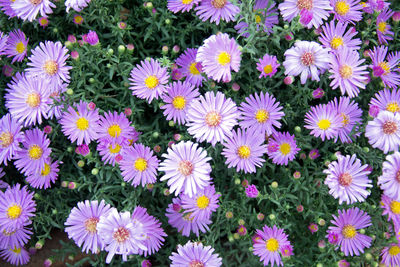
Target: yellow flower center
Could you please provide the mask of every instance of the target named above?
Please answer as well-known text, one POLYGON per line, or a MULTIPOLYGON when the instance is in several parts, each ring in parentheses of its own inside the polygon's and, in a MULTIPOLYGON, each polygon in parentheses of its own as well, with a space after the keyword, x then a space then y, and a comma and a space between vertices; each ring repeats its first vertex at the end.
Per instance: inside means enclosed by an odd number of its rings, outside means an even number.
POLYGON ((212 0, 211 3, 213 6, 213 7, 218 9, 222 8, 226 5, 227 1, 228 0, 212 0))
POLYGON ((114 238, 117 242, 122 243, 126 241, 129 238, 130 234, 128 230, 124 227, 120 226, 113 234, 113 240, 114 238))
POLYGON ((25 46, 21 41, 17 43, 16 46, 16 50, 18 54, 23 54, 21 53, 25 52, 26 47, 25 46))
POLYGON ((13 205, 11 205, 7 210, 7 217, 13 220, 19 218, 22 212, 22 208, 19 205, 15 204, 13 205))
POLYGON ((273 71, 272 65, 270 64, 266 65, 263 69, 264 73, 269 74, 273 71))
POLYGON ((14 249, 8 249, 11 251, 17 254, 20 254, 21 252, 21 248, 14 247, 14 249))
POLYGON ((45 165, 43 169, 41 171, 41 176, 45 176, 49 175, 49 174, 51 170, 51 168, 49 164, 45 163, 45 165))
POLYGON ((231 62, 231 58, 230 54, 224 51, 222 52, 218 55, 218 56, 217 60, 220 65, 224 66, 229 63, 231 62))
POLYGON ((193 75, 199 75, 200 73, 196 66, 198 65, 196 64, 198 63, 194 62, 190 64, 189 68, 189 72, 193 75))
POLYGON ((277 239, 273 238, 271 238, 266 241, 266 249, 271 252, 275 252, 277 251, 279 247, 279 243, 277 239))
POLYGON ((379 22, 378 24, 378 28, 377 26, 378 31, 383 32, 381 33, 385 33, 386 32, 387 24, 388 23, 381 21, 383 22, 379 22))
POLYGON ((383 74, 388 74, 390 71, 390 67, 387 62, 383 61, 385 62, 380 62, 378 65, 386 72, 383 74))
POLYGON ((255 15, 255 20, 257 24, 260 24, 262 20, 260 15, 255 15))
POLYGON ((177 96, 173 99, 172 103, 175 109, 181 110, 185 108, 186 104, 186 101, 184 97, 182 96, 177 96))
POLYGON ((345 236, 343 237, 347 239, 351 239, 353 238, 357 235, 357 231, 356 231, 355 227, 349 224, 347 225, 345 225, 342 230, 342 235, 345 236))
POLYGON ((56 61, 52 60, 47 60, 44 65, 44 69, 47 74, 52 76, 56 74, 58 70, 58 65, 56 61))
POLYGON ((118 144, 115 144, 115 147, 111 146, 113 145, 111 143, 108 148, 110 153, 115 154, 120 152, 121 148, 122 147, 118 144))
POLYGON ((220 124, 222 119, 221 115, 217 112, 216 111, 212 111, 208 113, 207 112, 205 119, 206 124, 210 127, 214 127, 219 125, 220 124))
POLYGON ((8 132, 2 132, 0 135, 0 147, 4 147, 3 148, 10 146, 13 142, 13 136, 10 132, 6 131, 8 132))
POLYGON ((255 117, 257 121, 257 122, 261 123, 265 123, 269 118, 269 112, 264 109, 260 109, 256 112, 255 117))
POLYGON ((41 98, 39 94, 37 93, 32 93, 30 94, 29 94, 26 100, 26 104, 27 103, 29 107, 34 108, 38 107, 39 106, 41 102, 41 98))
POLYGON ((347 65, 344 65, 340 67, 339 72, 339 73, 343 79, 347 79, 351 78, 351 77, 353 73, 353 71, 351 67, 347 65))
POLYGON ((390 251, 388 251, 391 256, 395 256, 399 254, 400 252, 400 247, 396 245, 394 245, 388 250, 390 251))
POLYGON ((386 107, 386 110, 392 112, 392 113, 399 112, 400 110, 400 108, 397 102, 390 102, 392 103, 388 103, 386 107))
POLYGON ((89 122, 86 118, 82 117, 80 118, 76 121, 76 125, 77 129, 81 130, 82 131, 86 131, 89 127, 89 122))
POLYGON ((284 155, 286 155, 290 153, 291 149, 291 147, 289 143, 282 143, 279 147, 280 152, 284 155))
POLYGON ((327 119, 322 119, 317 123, 318 127, 322 130, 326 130, 330 128, 331 124, 331 122, 327 119))
POLYGON ((147 165, 148 165, 146 160, 143 158, 138 158, 137 160, 136 158, 134 165, 136 169, 137 170, 141 172, 145 171, 147 169, 147 165))
POLYGON ((394 201, 391 201, 390 207, 391 211, 395 214, 400 214, 400 202, 396 201, 392 200, 394 201))
POLYGON ((85 222, 85 227, 86 229, 89 233, 93 234, 97 232, 97 224, 99 221, 99 219, 95 217, 94 217, 87 219, 85 222))
POLYGON ((192 213, 191 212, 186 214, 183 216, 183 219, 186 221, 192 222, 194 218, 193 216, 192 218, 192 213))
POLYGON ((346 1, 340 1, 336 2, 335 6, 335 10, 339 15, 343 16, 347 14, 349 12, 350 6, 346 1))
POLYGON ((331 48, 335 49, 335 50, 339 48, 339 47, 343 45, 343 43, 344 43, 342 38, 337 36, 336 36, 334 37, 333 37, 330 43, 331 48))
POLYGON ((81 24, 83 21, 83 17, 79 15, 78 15, 74 17, 74 20, 76 24, 81 24))
POLYGON ((193 0, 182 0, 182 3, 186 5, 190 4, 190 2, 191 4, 193 0))
POLYGON ((111 125, 108 129, 108 133, 111 137, 115 138, 120 136, 122 130, 120 126, 118 124, 115 124, 111 125))
POLYGON ((249 146, 245 145, 241 146, 240 146, 237 151, 238 156, 242 159, 246 159, 250 157, 251 151, 249 146))
POLYGON ((343 127, 349 124, 350 120, 349 116, 343 113, 341 113, 342 121, 343 127))
POLYGON ((203 209, 207 208, 209 204, 209 198, 204 195, 202 196, 200 196, 197 200, 197 204, 198 208, 203 209))
POLYGON ((42 148, 37 145, 33 145, 29 147, 28 154, 30 158, 36 160, 40 159, 43 153, 43 152, 42 148))
POLYGON ((153 89, 158 86, 159 82, 158 78, 156 76, 152 75, 150 76, 148 76, 145 80, 145 84, 149 89, 153 89))

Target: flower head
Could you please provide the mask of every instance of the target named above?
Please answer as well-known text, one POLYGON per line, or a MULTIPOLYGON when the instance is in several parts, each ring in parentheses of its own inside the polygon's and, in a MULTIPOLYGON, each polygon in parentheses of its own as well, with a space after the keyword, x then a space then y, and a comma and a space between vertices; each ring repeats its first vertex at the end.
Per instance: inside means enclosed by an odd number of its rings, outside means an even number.
POLYGON ((186 245, 182 246, 183 245, 178 245, 177 249, 177 253, 173 252, 171 256, 169 257, 172 262, 170 266, 172 267, 189 266, 193 267, 202 266, 218 267, 222 265, 222 260, 217 253, 214 253, 214 249, 210 246, 205 246, 201 243, 194 243, 189 241, 186 245))
POLYGON ((277 68, 281 65, 277 62, 277 60, 276 56, 272 56, 267 54, 265 54, 259 61, 257 64, 257 71, 258 69, 261 73, 259 77, 260 78, 269 76, 270 77, 271 77, 277 72, 277 68))
POLYGON ((305 117, 305 121, 306 123, 305 128, 310 129, 313 136, 320 137, 323 141, 326 139, 328 140, 334 138, 337 134, 342 124, 342 118, 332 106, 324 104, 319 105, 311 108, 307 113, 305 117))
POLYGON ((361 12, 362 7, 360 3, 360 0, 330 0, 330 3, 333 9, 334 17, 336 19, 341 22, 349 22, 354 24, 354 23, 362 20, 362 10, 361 12))
POLYGON ((29 38, 27 38, 25 34, 19 29, 18 29, 9 33, 7 40, 6 47, 6 48, 2 54, 7 55, 7 57, 13 57, 11 64, 12 63, 16 62, 14 61, 20 62, 25 58, 27 51, 27 49, 29 38))
POLYGON ((232 4, 230 0, 202 0, 199 6, 195 8, 196 14, 203 22, 210 20, 210 22, 214 22, 218 25, 221 19, 227 22, 231 21, 235 21, 235 16, 241 11, 236 5, 232 4))
POLYGON ((176 60, 176 64, 181 67, 180 72, 182 73, 183 77, 186 77, 186 81, 198 87, 202 86, 202 82, 205 78, 201 75, 202 71, 202 67, 200 62, 196 62, 196 58, 198 49, 189 48, 184 51, 184 53, 179 56, 176 60))
POLYGON ((168 0, 167 6, 168 10, 169 10, 174 13, 180 12, 186 12, 190 11, 193 7, 194 5, 198 5, 200 1, 201 0, 168 0))
POLYGON ((327 23, 322 26, 322 32, 319 38, 319 40, 324 47, 335 51, 341 48, 346 47, 352 50, 357 50, 360 48, 361 42, 360 38, 353 39, 353 37, 357 35, 357 33, 352 26, 346 33, 347 23, 337 22, 337 25, 333 19, 329 24, 327 23))
POLYGON ((248 185, 245 190, 246 196, 250 198, 256 198, 259 194, 259 192, 256 186, 254 185, 248 185))
POLYGON ((368 122, 365 131, 365 136, 370 140, 368 140, 372 147, 381 149, 385 154, 391 151, 397 151, 399 147, 400 143, 400 113, 393 113, 389 111, 381 111, 378 115, 374 120, 368 122))
POLYGON ((0 250, 0 256, 4 259, 10 263, 14 265, 24 265, 28 263, 30 259, 30 256, 28 252, 24 247, 20 246, 13 246, 15 247, 10 247, 6 249, 0 250))
POLYGON ((391 31, 391 27, 387 22, 393 15, 394 12, 388 8, 382 11, 378 16, 376 22, 376 31, 378 38, 379 44, 387 44, 387 41, 393 40, 394 31, 391 31))
POLYGON ((391 53, 387 56, 388 47, 381 46, 379 47, 374 47, 374 48, 370 55, 373 64, 369 67, 373 70, 373 75, 376 77, 380 77, 384 85, 393 89, 397 88, 400 84, 400 74, 397 67, 400 62, 400 53, 396 51, 395 53, 391 53))
POLYGON ((116 111, 112 112, 110 111, 100 117, 100 128, 98 138, 100 141, 109 142, 114 145, 115 143, 122 144, 129 140, 137 140, 137 136, 138 134, 133 126, 130 126, 130 122, 124 113, 117 113, 116 111))
POLYGON ((268 146, 276 147, 276 149, 271 150, 267 150, 267 153, 270 158, 272 158, 273 163, 280 165, 287 165, 289 161, 293 160, 300 149, 297 146, 296 141, 293 135, 288 132, 281 133, 277 131, 269 140, 268 146))
POLYGON ((66 10, 66 11, 68 14, 71 8, 78 12, 82 11, 83 8, 87 7, 90 2, 90 0, 66 0, 65 2, 66 10))
POLYGON ((37 15, 40 13, 41 16, 48 16, 46 15, 53 13, 52 8, 56 8, 56 5, 49 0, 32 1, 20 0, 16 0, 11 3, 11 7, 14 11, 17 17, 21 18, 25 21, 27 20, 31 22, 36 19, 37 15))
POLYGON ((58 176, 59 168, 58 170, 59 162, 57 161, 52 162, 50 158, 48 160, 45 164, 43 169, 39 172, 35 173, 33 173, 27 176, 26 181, 34 188, 36 188, 45 189, 50 187, 52 183, 53 183, 57 180, 58 176))
POLYGON ((382 258, 381 263, 385 265, 386 266, 400 266, 400 243, 393 243, 388 246, 389 247, 384 247, 380 254, 382 258))
POLYGON ((382 193, 380 205, 381 203, 381 208, 383 208, 383 212, 382 215, 388 215, 388 221, 392 221, 394 225, 400 225, 400 201, 395 200, 383 194, 382 193))
POLYGON ((400 153, 396 151, 395 153, 390 155, 386 156, 386 161, 383 162, 382 167, 382 175, 378 177, 378 181, 377 183, 380 187, 384 194, 394 200, 400 201, 400 153))
POLYGON ((24 138, 24 133, 20 130, 22 130, 22 125, 16 120, 12 117, 10 113, 7 114, 0 118, 0 164, 3 164, 7 166, 7 162, 14 158, 17 152, 21 150, 19 144, 24 138))

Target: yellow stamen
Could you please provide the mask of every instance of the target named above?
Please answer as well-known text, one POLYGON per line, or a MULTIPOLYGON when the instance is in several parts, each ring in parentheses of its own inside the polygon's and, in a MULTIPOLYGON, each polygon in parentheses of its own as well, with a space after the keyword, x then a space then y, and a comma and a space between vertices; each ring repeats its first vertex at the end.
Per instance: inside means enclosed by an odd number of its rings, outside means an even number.
POLYGON ((343 237, 347 239, 351 239, 353 238, 357 235, 357 231, 356 231, 355 227, 349 224, 347 225, 345 225, 342 230, 342 235, 345 236, 343 237))
POLYGON ((318 127, 322 130, 326 130, 330 128, 331 124, 331 122, 327 119, 322 119, 317 123, 318 127))
POLYGON ((286 155, 290 153, 291 149, 291 147, 289 143, 282 143, 279 147, 280 152, 284 155, 286 155))
POLYGON ((110 144, 108 148, 110 153, 115 154, 120 152, 121 148, 121 146, 119 144, 115 144, 115 147, 114 147, 111 145, 110 144))
POLYGON ((16 50, 18 54, 20 54, 24 53, 26 48, 24 44, 20 41, 20 43, 19 41, 16 45, 16 50))
POLYGON ((397 102, 390 102, 392 103, 388 103, 386 107, 386 110, 392 112, 392 113, 399 112, 400 110, 400 108, 397 102))
POLYGON ((202 196, 200 196, 197 200, 197 204, 198 208, 203 209, 207 208, 209 204, 209 198, 204 195, 202 196))
POLYGON ((251 153, 250 147, 246 145, 242 145, 244 146, 240 146, 237 151, 238 156, 242 159, 246 159, 250 157, 251 153))
POLYGON ((108 129, 108 133, 111 137, 115 138, 120 136, 122 130, 120 126, 118 124, 115 124, 111 125, 108 129))
POLYGON ((80 118, 76 121, 76 125, 77 129, 81 130, 82 131, 86 131, 89 127, 89 122, 86 118, 82 117, 80 118))
POLYGON ((271 252, 276 252, 279 248, 279 244, 278 240, 274 238, 271 238, 266 241, 266 249, 271 252))
POLYGON ((141 172, 145 171, 147 169, 147 165, 148 165, 146 160, 143 158, 140 158, 136 159, 136 160, 134 164, 135 168, 135 169, 141 172))
POLYGON ((152 75, 150 76, 148 76, 145 80, 145 84, 149 89, 153 89, 158 86, 159 82, 158 78, 156 76, 152 75))
POLYGON ((257 121, 257 122, 261 123, 265 123, 269 118, 269 112, 264 109, 260 109, 256 112, 255 117, 257 121))
POLYGON ((346 1, 340 1, 336 2, 335 6, 335 10, 339 15, 343 16, 347 14, 349 12, 350 6, 346 1))
POLYGON ((335 49, 335 50, 339 48, 339 47, 343 45, 343 43, 344 43, 342 38, 337 36, 336 36, 333 38, 332 39, 330 43, 331 48, 335 49))
POLYGON ((19 205, 15 204, 13 205, 11 205, 7 210, 7 217, 13 220, 19 218, 22 212, 22 208, 19 205))
POLYGON ((43 152, 42 148, 37 145, 33 145, 29 147, 28 154, 30 158, 36 160, 40 159, 43 153, 43 152))
POLYGON ((181 110, 185 108, 186 104, 186 101, 184 97, 182 96, 177 96, 173 99, 172 103, 175 109, 181 110))
POLYGON ((193 75, 199 75, 200 73, 196 66, 198 65, 196 64, 198 63, 194 62, 189 66, 189 72, 193 75))
POLYGON ((220 65, 224 66, 229 63, 231 62, 231 58, 230 54, 224 51, 222 52, 218 55, 218 56, 217 60, 220 65))
POLYGON ((34 108, 38 107, 39 106, 41 102, 41 98, 39 94, 37 93, 32 93, 30 94, 29 94, 26 100, 26 104, 27 103, 29 107, 34 108))
POLYGON ((51 168, 49 164, 45 163, 45 165, 41 172, 41 176, 45 176, 49 175, 49 174, 51 170, 51 168))
POLYGON ((47 74, 52 76, 56 74, 58 71, 58 65, 56 61, 52 60, 47 60, 44 65, 44 69, 47 74))

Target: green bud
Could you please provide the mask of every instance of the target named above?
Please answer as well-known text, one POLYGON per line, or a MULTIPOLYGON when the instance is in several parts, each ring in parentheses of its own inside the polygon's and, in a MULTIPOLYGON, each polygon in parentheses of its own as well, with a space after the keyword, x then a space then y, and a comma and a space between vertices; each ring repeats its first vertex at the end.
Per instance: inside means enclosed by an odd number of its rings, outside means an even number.
POLYGON ((158 138, 159 137, 159 133, 157 132, 153 132, 152 136, 155 138, 158 138))
POLYGON ((71 153, 73 150, 73 148, 71 147, 67 147, 67 152, 71 153))
POLYGON ((245 223, 246 222, 242 219, 239 219, 238 222, 239 225, 244 225, 245 223))
POLYGON ((369 253, 366 253, 365 255, 365 259, 369 261, 373 260, 373 256, 369 253))
POLYGON ((124 53, 126 48, 125 47, 124 45, 119 45, 118 48, 118 52, 122 54, 123 53, 124 53))
POLYGON ((171 20, 170 19, 166 19, 165 22, 166 26, 167 25, 171 24, 171 20))
POLYGON ((236 178, 234 181, 236 185, 237 185, 241 184, 241 182, 239 178, 236 178))
POLYGON ((66 93, 69 95, 71 95, 75 92, 71 89, 67 89, 66 93))
POLYGON ((295 132, 300 133, 301 131, 301 127, 297 126, 295 126, 294 130, 295 128, 295 132))
POLYGON ((236 240, 240 238, 240 235, 238 233, 234 233, 233 236, 235 240, 236 238, 236 240))
POLYGON ((284 26, 284 29, 288 29, 289 27, 288 23, 287 25, 286 23, 284 26))
POLYGON ((95 81, 95 79, 93 78, 89 78, 89 83, 93 84, 95 81))
POLYGON ((111 68, 113 66, 109 63, 107 63, 106 67, 109 68, 111 68))
POLYGON ((316 267, 323 267, 323 264, 321 263, 317 263, 316 267))
POLYGON ((54 28, 53 31, 53 33, 58 33, 58 28, 54 28))
POLYGON ((109 48, 107 52, 107 55, 113 55, 114 51, 112 48, 109 48))
POLYGON ((175 125, 174 121, 169 121, 169 123, 168 123, 170 127, 176 126, 175 125))
POLYGON ((228 238, 229 242, 234 242, 234 239, 233 235, 229 235, 228 238))
POLYGON ((58 213, 57 209, 52 209, 52 214, 55 215, 58 213))
POLYGON ((270 220, 275 220, 276 218, 277 217, 273 214, 270 214, 269 217, 270 220))
POLYGON ((97 175, 99 172, 100 171, 96 168, 93 168, 91 171, 92 175, 97 175))
POLYGON ((275 189, 278 188, 278 183, 275 181, 271 183, 271 187, 275 189))
POLYGON ((84 168, 85 162, 83 160, 79 160, 77 163, 78 167, 82 168, 83 166, 84 168))
POLYGON ((363 147, 363 151, 366 153, 367 153, 371 150, 367 147, 363 147))

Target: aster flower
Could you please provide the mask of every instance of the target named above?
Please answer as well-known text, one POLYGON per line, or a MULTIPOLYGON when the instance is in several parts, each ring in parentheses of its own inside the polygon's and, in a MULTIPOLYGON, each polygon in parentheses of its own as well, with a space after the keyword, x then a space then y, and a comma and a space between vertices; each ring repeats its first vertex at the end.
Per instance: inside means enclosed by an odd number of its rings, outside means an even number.
POLYGON ((13 159, 17 152, 20 151, 19 143, 23 141, 24 137, 24 133, 22 131, 22 125, 11 116, 10 113, 8 113, 2 117, 1 116, 0 123, 0 164, 3 164, 7 166, 7 162, 13 159))
POLYGON ((312 14, 312 18, 310 22, 305 26, 310 29, 313 25, 317 29, 329 16, 329 11, 333 10, 330 5, 329 0, 285 0, 283 3, 279 4, 279 8, 284 20, 289 22, 299 15, 302 10, 305 9, 312 14))
POLYGON ((177 253, 173 252, 169 258, 171 261, 171 267, 190 266, 207 266, 218 267, 222 265, 222 260, 217 253, 214 253, 214 249, 210 246, 205 246, 201 243, 194 243, 189 241, 186 245, 182 246, 183 245, 178 245, 177 249, 177 253))
POLYGON ((400 113, 394 113, 387 111, 381 111, 378 115, 374 120, 368 122, 365 131, 365 136, 370 140, 368 140, 372 147, 381 149, 385 154, 391 151, 397 151, 399 147, 400 143, 400 113))
POLYGON ((400 62, 400 52, 390 53, 386 60, 387 51, 388 53, 388 48, 383 46, 378 47, 374 47, 373 51, 369 54, 373 63, 370 67, 373 71, 373 75, 376 77, 380 77, 384 85, 391 88, 397 88, 400 84, 400 74, 397 67, 400 62))
POLYGON ((370 107, 376 106, 378 109, 378 113, 381 111, 389 111, 393 113, 400 112, 400 90, 395 89, 391 90, 387 89, 385 89, 377 92, 374 96, 374 98, 371 98, 370 103, 370 107))
POLYGON ((30 235, 32 235, 32 232, 30 228, 24 226, 22 227, 17 229, 13 231, 7 232, 9 231, 4 230, 0 232, 0 249, 6 249, 12 247, 21 247, 25 245, 28 241, 30 239, 30 235))
POLYGON ((69 57, 68 53, 68 49, 59 42, 46 41, 40 43, 36 48, 32 50, 32 55, 28 58, 30 62, 27 63, 28 67, 26 71, 28 75, 37 77, 48 80, 52 84, 56 84, 60 85, 64 82, 68 84, 70 80, 69 71, 72 67, 66 65, 66 61, 69 57))
POLYGON ((218 25, 221 19, 222 20, 227 22, 231 21, 235 21, 235 17, 240 11, 239 7, 233 4, 232 4, 230 0, 201 0, 200 5, 195 8, 196 14, 203 22, 210 20, 210 22, 214 22, 218 25))
POLYGON ((6 249, 2 250, 0 250, 0 256, 8 262, 14 265, 24 265, 28 263, 30 259, 30 256, 28 252, 21 246, 17 246, 13 247, 10 247, 6 249))
POLYGON ((326 138, 328 140, 336 137, 340 128, 342 124, 343 119, 331 105, 321 104, 312 108, 306 113, 305 120, 305 124, 306 122, 305 128, 311 130, 311 134, 316 137, 320 137, 323 142, 326 138))
POLYGON ((198 49, 189 48, 184 51, 184 53, 179 56, 176 60, 176 64, 182 68, 180 70, 184 77, 186 77, 186 81, 198 87, 202 86, 202 82, 205 78, 201 75, 202 71, 202 67, 200 62, 196 62, 196 58, 198 49))
POLYGON ((129 182, 135 187, 141 184, 143 188, 147 184, 151 184, 155 183, 159 161, 153 153, 150 148, 145 146, 141 144, 134 144, 134 147, 126 147, 122 155, 122 159, 120 162, 121 175, 123 176, 124 181, 129 182))
POLYGON ((73 239, 77 246, 82 247, 82 252, 90 253, 89 252, 96 253, 104 248, 104 244, 101 237, 98 232, 98 225, 100 218, 108 216, 112 209, 108 203, 107 205, 103 199, 100 203, 96 200, 92 201, 87 200, 77 203, 77 207, 74 207, 71 211, 65 223, 65 231, 70 239, 73 239))
POLYGON ((46 15, 53 13, 52 8, 56 8, 56 5, 49 0, 32 1, 30 0, 15 0, 12 4, 11 2, 11 7, 19 18, 23 19, 25 21, 27 20, 31 22, 36 19, 36 18, 40 11, 40 16, 48 16, 46 15))
POLYGON ((400 153, 396 151, 395 153, 390 155, 386 156, 386 161, 383 162, 382 167, 382 175, 378 177, 378 181, 377 183, 380 187, 384 194, 394 200, 400 201, 400 153))
POLYGON ((44 189, 51 187, 51 184, 55 182, 57 180, 58 176, 59 168, 58 169, 59 163, 60 162, 56 161, 52 162, 51 159, 48 159, 44 166, 44 168, 39 172, 31 174, 27 176, 26 180, 33 188, 37 188, 44 189))
POLYGON ((353 154, 350 158, 349 154, 346 157, 339 155, 338 160, 330 163, 327 169, 323 171, 327 176, 325 183, 330 189, 329 193, 336 199, 339 199, 339 204, 345 202, 348 204, 352 204, 356 202, 363 202, 370 193, 366 190, 368 187, 372 187, 371 180, 368 179, 368 175, 372 172, 366 170, 367 165, 361 165, 361 161, 353 154))
POLYGON ((258 69, 261 73, 259 77, 260 78, 264 77, 266 78, 267 76, 271 77, 277 72, 277 68, 281 65, 277 62, 277 60, 276 56, 272 56, 267 54, 265 54, 259 61, 257 64, 257 71, 258 69))
MULTIPOLYGON (((198 49, 196 57, 196 62, 200 62, 202 66, 202 70, 206 73, 208 77, 218 82, 222 80, 225 82, 231 81, 231 70, 238 72, 240 67, 241 56, 241 52, 237 43, 234 38, 230 38, 228 34, 224 33, 219 34, 211 36, 204 41, 202 46, 198 49)), ((206 0, 201 3, 205 3, 210 0, 206 0)), ((212 0, 217 2, 223 0, 212 0)))
POLYGON ((385 0, 367 0, 365 3, 361 2, 360 5, 361 3, 363 7, 363 11, 370 14, 373 14, 375 11, 379 13, 384 9, 389 7, 390 5, 390 3, 389 2, 385 2, 385 0))
POLYGON ((400 223, 400 202, 393 199, 383 194, 382 194, 380 203, 382 208, 383 208, 383 212, 382 215, 388 215, 388 221, 392 221, 395 225, 399 225, 400 223))
POLYGON ((368 248, 371 246, 372 238, 366 235, 360 233, 356 230, 362 229, 371 225, 371 220, 369 215, 365 212, 356 207, 354 207, 346 210, 338 210, 339 216, 333 215, 333 219, 335 219, 330 221, 335 226, 329 226, 327 233, 335 233, 338 237, 338 245, 345 256, 354 255, 360 255, 360 252, 364 254, 364 248, 368 248))
POLYGON ((263 262, 264 266, 271 264, 272 267, 276 264, 278 266, 284 266, 281 258, 280 251, 283 247, 289 246, 291 247, 290 241, 288 240, 288 236, 285 234, 283 229, 278 229, 275 225, 271 228, 265 225, 261 230, 257 229, 256 234, 260 237, 254 240, 253 247, 253 254, 260 257, 260 261, 263 262))
POLYGON ((319 75, 325 72, 329 65, 330 59, 328 49, 324 48, 319 44, 315 42, 303 41, 297 41, 293 47, 289 49, 284 53, 285 57, 285 61, 282 63, 285 68, 285 75, 291 75, 296 76, 301 75, 300 79, 302 84, 305 84, 307 79, 311 77, 311 80, 318 81, 320 80, 319 75))
POLYGON ((23 174, 27 175, 40 172, 43 170, 51 152, 51 147, 49 149, 50 141, 44 133, 40 129, 35 128, 34 130, 25 130, 25 140, 22 141, 23 148, 16 154, 16 160, 14 163, 18 170, 20 170, 23 174))
POLYGON ((0 33, 0 55, 3 55, 3 53, 7 47, 7 45, 8 35, 4 33, 1 30, 0 33))
POLYGON ((266 150, 267 146, 263 144, 265 138, 263 134, 250 130, 246 130, 238 129, 237 131, 233 131, 231 137, 228 137, 224 144, 223 143, 224 147, 222 153, 225 157, 227 159, 225 163, 229 167, 227 168, 235 167, 238 173, 241 169, 246 173, 252 173, 256 172, 256 167, 261 167, 265 161, 262 157, 266 150))
POLYGON ((226 99, 224 94, 220 92, 215 93, 211 92, 206 92, 204 96, 200 96, 200 98, 193 100, 187 114, 188 126, 188 132, 193 136, 200 141, 206 141, 210 143, 214 146, 217 142, 221 142, 231 135, 231 130, 237 123, 237 108, 234 102, 230 98, 226 99))
POLYGON ((60 123, 62 127, 62 131, 67 138, 73 142, 77 141, 78 146, 84 143, 86 144, 90 144, 90 142, 97 139, 100 131, 100 127, 99 123, 100 117, 97 109, 93 110, 88 110, 88 103, 81 101, 76 105, 76 110, 71 106, 68 107, 67 111, 63 113, 60 123))
POLYGON ((165 89, 165 84, 168 83, 168 77, 167 68, 161 66, 159 62, 153 59, 149 61, 145 60, 140 63, 133 68, 130 74, 131 87, 129 88, 132 90, 132 94, 138 97, 138 98, 147 100, 149 104, 151 103, 154 98, 157 99, 164 93, 165 89))
POLYGON ((300 149, 297 146, 296 141, 293 134, 291 136, 289 132, 282 133, 276 132, 278 133, 273 134, 272 138, 269 140, 268 147, 272 146, 277 148, 272 150, 268 149, 267 152, 268 156, 272 159, 273 163, 280 165, 287 165, 289 161, 293 160, 300 149))
POLYGON ((167 151, 167 154, 163 154, 162 157, 166 158, 160 165, 159 171, 162 171, 166 173, 159 179, 162 181, 168 180, 168 185, 170 188, 171 193, 175 192, 175 196, 182 192, 190 197, 196 194, 200 190, 209 185, 211 180, 210 174, 211 170, 211 165, 207 162, 211 160, 211 158, 207 156, 207 152, 196 143, 189 142, 180 142, 171 146, 167 151))
POLYGON ((103 140, 97 146, 97 150, 102 157, 102 161, 106 164, 110 164, 114 167, 116 162, 119 162, 118 159, 122 160, 122 156, 124 152, 124 151, 129 145, 129 144, 128 140, 123 143, 114 143, 114 145, 111 141, 103 140))
POLYGON ((100 130, 98 135, 98 139, 102 142, 104 141, 108 141, 113 145, 117 143, 122 144, 128 140, 136 140, 138 134, 135 130, 133 126, 130 126, 130 122, 124 113, 118 113, 109 111, 100 117, 100 130))
POLYGON ((27 38, 25 34, 19 29, 18 29, 9 33, 7 40, 5 52, 4 50, 3 55, 7 55, 7 57, 13 57, 11 64, 12 63, 16 62, 14 61, 20 62, 25 58, 27 51, 27 49, 29 38, 27 38))
POLYGON ((73 23, 76 25, 81 25, 84 21, 83 17, 81 15, 77 14, 75 14, 73 18, 73 23))
POLYGON ((164 237, 167 236, 164 231, 161 227, 161 223, 155 218, 147 213, 147 209, 137 206, 134 210, 132 214, 132 220, 137 221, 142 224, 143 230, 147 237, 144 243, 148 250, 143 250, 139 249, 139 255, 143 255, 146 257, 153 254, 158 251, 161 247, 164 241, 164 237))
POLYGON ((275 127, 279 129, 281 127, 281 123, 278 121, 284 116, 284 112, 281 112, 282 108, 276 100, 274 96, 267 93, 261 93, 259 94, 255 94, 245 98, 246 102, 242 102, 239 108, 240 112, 240 120, 239 124, 241 128, 254 130, 264 134, 270 135, 276 132, 275 127))
POLYGON ((136 220, 132 220, 130 212, 125 212, 119 213, 116 209, 112 209, 107 216, 101 216, 97 226, 98 235, 101 237, 102 241, 105 245, 105 249, 108 253, 106 260, 106 263, 110 263, 115 254, 122 255, 123 262, 127 260, 127 256, 131 254, 138 254, 140 249, 146 251, 147 249, 145 243, 147 236, 143 228, 143 224, 136 220))
POLYGON ((36 204, 33 198, 33 193, 28 191, 25 185, 22 189, 20 183, 12 187, 8 187, 5 192, 0 191, 0 231, 4 231, 11 232, 21 228, 27 225, 31 224, 30 217, 35 216, 34 213, 36 210, 36 204))
POLYGON ((259 192, 256 186, 254 185, 248 185, 245 190, 246 196, 250 198, 256 198, 259 194, 259 192))
POLYGON ((75 10, 76 12, 80 12, 83 8, 87 7, 90 2, 90 0, 66 0, 65 3, 66 8, 66 12, 69 13, 69 11, 71 8, 75 10))
POLYGON ((393 16, 394 12, 388 8, 382 11, 378 16, 376 22, 376 27, 377 27, 376 31, 378 38, 379 44, 388 44, 387 40, 388 41, 393 40, 394 31, 391 31, 391 26, 386 22, 393 16))
POLYGON ((335 51, 341 48, 346 47, 352 50, 360 50, 361 40, 358 38, 353 39, 353 37, 357 35, 357 31, 352 27, 346 32, 347 24, 339 21, 336 25, 333 19, 329 24, 327 23, 322 26, 322 32, 318 39, 322 46, 329 49, 335 51))
POLYGON ((382 259, 381 262, 383 265, 391 267, 400 266, 400 254, 399 256, 400 250, 400 243, 391 243, 388 247, 384 247, 380 255, 382 259))
POLYGON ((308 228, 312 234, 318 231, 318 225, 314 223, 311 223, 308 227, 308 228))
POLYGON ((169 10, 174 13, 176 13, 180 11, 183 12, 187 12, 192 9, 194 5, 198 5, 201 0, 168 0, 167 5, 168 10, 169 10))
POLYGON ((49 24, 49 21, 47 17, 40 17, 38 20, 39 25, 43 27, 44 30, 49 24))
POLYGON ((221 194, 216 193, 214 185, 210 185, 200 190, 192 197, 185 195, 186 194, 181 195, 181 205, 183 209, 187 212, 191 213, 191 219, 198 221, 203 221, 206 219, 210 219, 213 212, 215 212, 219 206, 218 204, 219 200, 218 200, 221 194))
POLYGON ((340 97, 338 102, 337 98, 336 98, 328 103, 332 106, 342 118, 341 126, 338 130, 338 134, 336 137, 335 142, 339 137, 342 143, 348 143, 352 142, 351 137, 355 138, 361 134, 358 127, 362 122, 361 116, 362 118, 362 110, 358 106, 356 102, 352 101, 347 97, 340 97))
POLYGON ((6 15, 10 17, 8 18, 12 18, 16 16, 16 14, 14 10, 12 9, 11 4, 14 2, 11 0, 0 0, 0 8, 4 13, 6 15))
POLYGON ((191 83, 185 81, 185 82, 178 81, 167 85, 166 93, 162 96, 163 100, 166 104, 160 107, 165 110, 163 113, 167 120, 172 120, 176 123, 184 125, 187 120, 187 112, 190 107, 192 100, 198 97, 199 95, 198 89, 194 87, 191 83))
POLYGON ((176 228, 184 236, 189 237, 190 233, 192 232, 199 236, 199 230, 204 233, 209 230, 208 225, 212 223, 210 219, 205 217, 201 220, 195 220, 191 212, 186 212, 182 207, 182 203, 180 198, 173 198, 172 201, 173 203, 169 204, 165 215, 168 219, 168 223, 172 226, 176 228))
POLYGON ((336 19, 341 22, 345 23, 346 22, 354 23, 362 20, 362 7, 360 3, 360 0, 330 0, 330 3, 333 9, 334 17, 336 19))

